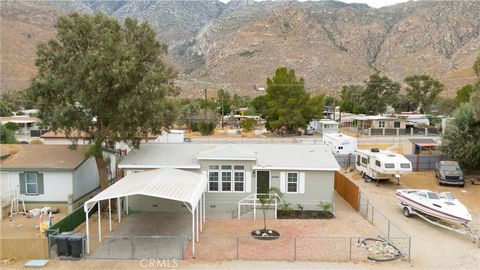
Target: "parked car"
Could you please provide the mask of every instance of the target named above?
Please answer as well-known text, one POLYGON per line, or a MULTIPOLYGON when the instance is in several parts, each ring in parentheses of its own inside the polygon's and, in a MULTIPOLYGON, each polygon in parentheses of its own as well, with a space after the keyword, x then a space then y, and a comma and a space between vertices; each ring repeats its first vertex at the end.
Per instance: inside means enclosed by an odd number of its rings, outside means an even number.
POLYGON ((437 180, 439 184, 459 185, 464 188, 464 176, 462 171, 459 165, 456 161, 438 161, 435 166, 435 173, 437 180))

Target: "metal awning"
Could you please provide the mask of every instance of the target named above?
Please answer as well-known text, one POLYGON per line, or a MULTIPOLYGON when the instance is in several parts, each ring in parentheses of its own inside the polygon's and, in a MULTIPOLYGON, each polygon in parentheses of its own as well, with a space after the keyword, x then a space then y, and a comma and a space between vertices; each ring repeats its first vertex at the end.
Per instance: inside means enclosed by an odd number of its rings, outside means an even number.
POLYGON ((135 195, 142 195, 178 201, 188 203, 189 211, 194 211, 198 202, 202 195, 206 190, 207 186, 207 179, 205 174, 170 168, 164 168, 160 169, 150 170, 130 174, 118 181, 89 200, 84 205, 85 212, 98 201, 111 199, 135 195))
POLYGON ((205 192, 207 188, 207 176, 204 174, 176 169, 170 168, 162 168, 129 174, 95 196, 84 204, 85 217, 86 221, 86 234, 87 238, 86 249, 89 254, 90 243, 89 234, 89 213, 96 203, 98 207, 98 238, 101 242, 101 215, 100 202, 104 200, 108 200, 109 231, 112 231, 111 207, 111 199, 117 199, 118 222, 121 223, 121 215, 122 211, 121 198, 125 198, 125 209, 128 216, 128 197, 134 195, 141 195, 183 202, 192 214, 192 254, 195 255, 195 241, 199 242, 199 231, 202 231, 202 225, 205 221, 205 192))

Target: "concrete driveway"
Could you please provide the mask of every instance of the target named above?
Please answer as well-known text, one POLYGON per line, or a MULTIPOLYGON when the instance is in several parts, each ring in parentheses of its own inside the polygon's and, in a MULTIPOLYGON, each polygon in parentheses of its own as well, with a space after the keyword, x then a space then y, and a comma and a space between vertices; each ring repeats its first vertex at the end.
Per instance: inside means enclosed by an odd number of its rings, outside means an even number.
MULTIPOLYGON (((130 214, 124 223, 120 224, 109 236, 103 237, 99 246, 96 250, 92 252, 89 258, 102 259, 141 259, 148 258, 163 259, 182 258, 188 244, 189 236, 191 232, 191 214, 186 210, 182 212, 138 212, 130 214)), ((99 241, 95 237, 91 237, 89 241, 99 241)))

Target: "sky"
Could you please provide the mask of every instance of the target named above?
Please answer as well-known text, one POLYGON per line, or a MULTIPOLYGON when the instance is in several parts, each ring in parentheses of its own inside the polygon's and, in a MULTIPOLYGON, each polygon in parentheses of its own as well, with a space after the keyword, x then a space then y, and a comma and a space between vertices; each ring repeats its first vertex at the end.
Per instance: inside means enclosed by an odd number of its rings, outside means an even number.
MULTIPOLYGON (((406 2, 409 0, 343 0, 340 2, 351 3, 363 3, 367 4, 372 7, 379 8, 385 6, 391 5, 404 2, 406 2)), ((229 0, 219 0, 225 3, 231 1, 229 0)), ((299 0, 302 1, 306 1, 304 0, 299 0)))

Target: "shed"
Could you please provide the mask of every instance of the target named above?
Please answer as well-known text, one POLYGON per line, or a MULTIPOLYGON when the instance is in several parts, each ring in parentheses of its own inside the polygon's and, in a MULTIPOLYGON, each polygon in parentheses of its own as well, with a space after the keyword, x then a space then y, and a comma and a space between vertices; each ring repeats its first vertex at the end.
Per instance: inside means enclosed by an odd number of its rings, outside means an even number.
POLYGON ((439 145, 437 142, 432 139, 409 139, 409 140, 412 144, 412 154, 430 154, 434 151, 436 150, 439 145))

